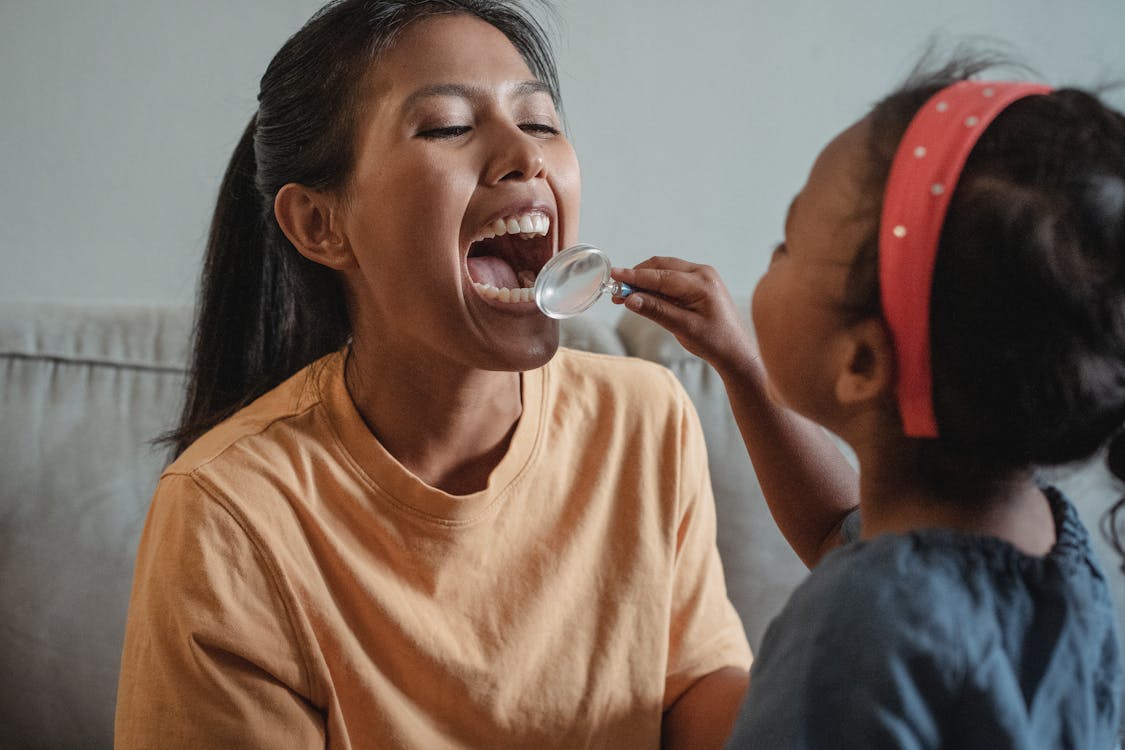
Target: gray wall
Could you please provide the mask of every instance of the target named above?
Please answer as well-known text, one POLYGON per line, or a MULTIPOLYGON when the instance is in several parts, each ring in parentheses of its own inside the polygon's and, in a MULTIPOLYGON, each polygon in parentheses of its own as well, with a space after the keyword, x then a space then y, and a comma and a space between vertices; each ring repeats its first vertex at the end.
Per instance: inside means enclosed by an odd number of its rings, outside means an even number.
MULTIPOLYGON (((676 254, 717 265, 736 294, 748 294, 780 235, 784 210, 822 145, 904 76, 931 35, 983 35, 999 40, 1052 83, 1091 84, 1125 76, 1125 0, 862 0, 719 0, 695 3, 667 0, 558 0, 558 43, 566 111, 584 175, 583 239, 602 246, 618 265, 633 264, 653 254, 676 254)), ((226 160, 253 108, 258 76, 277 47, 320 3, 314 0, 0 0, 0 221, 5 272, 0 275, 0 299, 51 298, 116 301, 191 300, 212 203, 226 160)), ((609 318, 619 312, 604 302, 595 314, 609 318)))

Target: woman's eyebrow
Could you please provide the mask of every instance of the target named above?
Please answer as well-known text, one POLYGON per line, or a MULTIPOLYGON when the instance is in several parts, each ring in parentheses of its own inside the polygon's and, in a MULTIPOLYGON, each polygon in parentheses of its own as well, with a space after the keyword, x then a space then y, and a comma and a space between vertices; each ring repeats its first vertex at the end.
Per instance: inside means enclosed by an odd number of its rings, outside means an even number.
POLYGON ((514 96, 523 97, 532 96, 538 94, 543 94, 552 95, 550 87, 541 81, 537 80, 530 80, 521 82, 515 85, 512 92, 514 96))
MULTIPOLYGON (((440 83, 424 86, 414 91, 403 101, 402 111, 408 111, 424 99, 438 97, 451 97, 469 100, 483 96, 486 90, 482 87, 456 83, 440 83)), ((519 81, 511 87, 511 97, 524 98, 539 94, 551 94, 550 88, 543 82, 537 80, 519 81)))
POLYGON ((467 99, 473 98, 475 88, 461 84, 446 83, 428 85, 414 91, 403 101, 402 108, 405 111, 412 109, 421 101, 425 99, 439 97, 450 97, 467 99))

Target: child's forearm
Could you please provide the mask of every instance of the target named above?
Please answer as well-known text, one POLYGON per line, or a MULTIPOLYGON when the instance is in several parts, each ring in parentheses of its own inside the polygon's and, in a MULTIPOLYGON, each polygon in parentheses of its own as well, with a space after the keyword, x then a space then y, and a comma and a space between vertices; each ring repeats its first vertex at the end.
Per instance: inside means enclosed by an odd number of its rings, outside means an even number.
POLYGON ((774 402, 767 393, 765 372, 760 362, 757 349, 724 284, 713 268, 674 258, 652 258, 633 269, 614 269, 615 277, 638 288, 625 302, 626 307, 668 329, 686 349, 709 363, 723 379, 733 411, 771 513, 782 532, 800 558, 811 568, 828 549, 838 545, 840 523, 858 504, 858 475, 826 433, 818 426, 774 402))
POLYGON ((764 369, 756 359, 747 359, 719 373, 723 380, 734 415, 772 516, 788 542, 806 565, 813 567, 824 553, 840 543, 839 528, 845 517, 859 502, 858 474, 825 431, 817 425, 773 401, 766 391, 764 369))

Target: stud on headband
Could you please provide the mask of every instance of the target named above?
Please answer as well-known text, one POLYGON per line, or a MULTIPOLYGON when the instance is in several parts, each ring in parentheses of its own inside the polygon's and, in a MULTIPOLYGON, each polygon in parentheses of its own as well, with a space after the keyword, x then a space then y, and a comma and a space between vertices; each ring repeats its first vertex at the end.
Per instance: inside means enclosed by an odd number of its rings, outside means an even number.
POLYGON ((938 437, 933 405, 929 319, 933 272, 941 232, 950 199, 969 154, 991 121, 1012 103, 1027 96, 1050 93, 1050 87, 1033 83, 963 81, 944 88, 927 101, 911 121, 897 149, 887 181, 879 231, 879 277, 882 311, 892 336, 897 365, 895 388, 905 434, 912 437, 938 437))

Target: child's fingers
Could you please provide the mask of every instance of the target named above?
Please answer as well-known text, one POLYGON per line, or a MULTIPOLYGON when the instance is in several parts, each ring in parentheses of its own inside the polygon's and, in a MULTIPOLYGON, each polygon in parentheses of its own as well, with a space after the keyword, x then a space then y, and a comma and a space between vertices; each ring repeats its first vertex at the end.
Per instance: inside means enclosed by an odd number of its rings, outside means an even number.
POLYGON ((613 276, 639 290, 643 290, 670 298, 677 299, 685 293, 690 286, 690 281, 684 272, 658 268, 643 269, 638 267, 633 269, 614 269, 613 276))
POLYGON ((686 334, 690 332, 695 315, 672 302, 651 294, 640 292, 635 292, 623 300, 627 308, 643 317, 647 318, 676 334, 686 334))
POLYGON ((722 290, 722 283, 716 271, 709 266, 690 264, 680 260, 674 264, 656 265, 656 261, 677 260, 675 259, 653 259, 632 269, 613 269, 612 276, 640 290, 645 290, 684 304, 691 304, 702 301, 702 298, 722 290), (645 266, 652 261, 652 266, 645 266))
MULTIPOLYGON (((678 273, 690 273, 701 267, 699 265, 678 258, 657 256, 638 264, 632 268, 612 268, 612 275, 616 278, 631 283, 636 280, 638 274, 643 278, 648 278, 653 285, 659 285, 661 276, 672 276, 678 273), (662 272, 670 272, 666 274, 662 272)), ((655 291, 654 287, 645 287, 655 291)))

